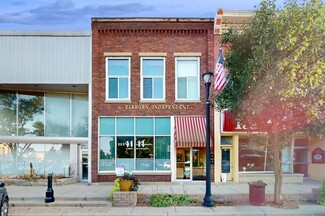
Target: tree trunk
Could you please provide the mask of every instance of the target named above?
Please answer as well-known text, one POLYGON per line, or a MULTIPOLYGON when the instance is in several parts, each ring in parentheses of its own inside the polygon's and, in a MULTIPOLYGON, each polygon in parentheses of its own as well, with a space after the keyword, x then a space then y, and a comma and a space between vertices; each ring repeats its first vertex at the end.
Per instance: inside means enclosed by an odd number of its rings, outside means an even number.
POLYGON ((274 155, 274 172, 275 176, 274 195, 274 203, 277 204, 282 204, 282 196, 281 198, 282 192, 282 178, 283 180, 282 165, 280 156, 281 146, 280 148, 279 138, 279 134, 276 132, 274 132, 273 137, 274 155))

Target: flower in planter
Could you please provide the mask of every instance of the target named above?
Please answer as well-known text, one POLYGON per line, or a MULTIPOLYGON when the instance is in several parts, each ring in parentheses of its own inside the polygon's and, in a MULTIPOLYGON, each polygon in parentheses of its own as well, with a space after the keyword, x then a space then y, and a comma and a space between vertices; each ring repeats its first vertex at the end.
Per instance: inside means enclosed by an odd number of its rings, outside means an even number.
POLYGON ((119 191, 137 191, 140 184, 140 180, 134 175, 130 172, 125 172, 123 176, 115 179, 114 182, 114 186, 108 196, 109 200, 113 198, 113 193, 119 191), (125 184, 127 185, 124 185, 125 184))
POLYGON ((130 172, 125 172, 123 176, 120 181, 121 191, 122 190, 124 190, 137 191, 140 184, 140 182, 138 178, 130 172), (126 187, 129 187, 126 189, 122 188, 125 186, 121 186, 121 184, 125 184, 124 183, 131 185, 126 187))

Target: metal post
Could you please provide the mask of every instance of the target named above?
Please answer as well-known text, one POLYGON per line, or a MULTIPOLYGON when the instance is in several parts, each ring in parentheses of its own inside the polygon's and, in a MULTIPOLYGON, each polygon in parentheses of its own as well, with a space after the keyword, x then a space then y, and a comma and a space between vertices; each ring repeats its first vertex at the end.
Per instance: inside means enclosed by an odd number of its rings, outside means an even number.
POLYGON ((48 186, 46 192, 45 203, 47 203, 54 202, 55 200, 54 195, 54 191, 52 187, 52 174, 49 174, 48 177, 48 186))
POLYGON ((210 110, 209 91, 211 83, 210 82, 206 82, 208 83, 205 83, 206 91, 206 193, 204 199, 203 206, 208 207, 212 207, 214 206, 214 202, 213 198, 211 194, 211 185, 210 166, 211 162, 209 161, 211 160, 210 157, 210 110))

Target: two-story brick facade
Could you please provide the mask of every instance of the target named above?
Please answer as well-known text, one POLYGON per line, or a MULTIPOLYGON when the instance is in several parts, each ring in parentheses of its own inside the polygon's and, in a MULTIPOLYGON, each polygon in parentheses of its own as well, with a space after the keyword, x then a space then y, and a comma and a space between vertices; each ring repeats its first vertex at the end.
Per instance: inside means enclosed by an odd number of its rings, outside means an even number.
MULTIPOLYGON (((170 18, 166 19, 156 18, 149 19, 92 18, 92 109, 91 164, 92 182, 111 181, 116 178, 115 173, 115 166, 123 166, 127 171, 131 171, 144 181, 205 180, 205 165, 206 161, 205 142, 205 87, 201 78, 202 74, 208 70, 213 72, 216 56, 216 39, 213 33, 214 27, 214 19, 192 19, 170 18)), ((211 131, 213 131, 213 121, 211 121, 211 131)), ((212 178, 214 168, 212 164, 212 178)), ((210 118, 213 120, 213 111, 210 118)))

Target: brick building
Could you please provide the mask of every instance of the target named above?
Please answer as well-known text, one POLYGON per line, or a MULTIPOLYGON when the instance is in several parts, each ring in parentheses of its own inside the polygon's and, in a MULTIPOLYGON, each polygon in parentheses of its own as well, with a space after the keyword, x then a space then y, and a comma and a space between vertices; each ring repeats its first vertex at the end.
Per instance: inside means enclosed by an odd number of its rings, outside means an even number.
MULTIPOLYGON (((145 19, 137 18, 92 18, 92 102, 91 168, 92 182, 111 181, 115 178, 115 166, 123 166, 127 171, 131 171, 143 181, 150 181, 205 180, 205 165, 206 161, 205 150, 205 87, 201 78, 202 74, 208 70, 213 71, 216 58, 216 39, 214 33, 214 19, 150 18, 145 19)), ((212 164, 211 169, 212 178, 214 168, 212 164)), ((211 131, 213 131, 213 121, 211 121, 211 131)), ((213 120, 213 111, 210 118, 213 120)), ((213 136, 210 143, 213 145, 213 136)))

